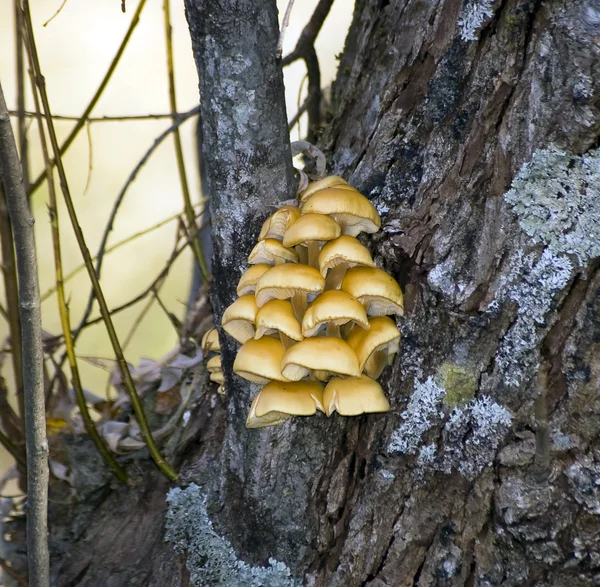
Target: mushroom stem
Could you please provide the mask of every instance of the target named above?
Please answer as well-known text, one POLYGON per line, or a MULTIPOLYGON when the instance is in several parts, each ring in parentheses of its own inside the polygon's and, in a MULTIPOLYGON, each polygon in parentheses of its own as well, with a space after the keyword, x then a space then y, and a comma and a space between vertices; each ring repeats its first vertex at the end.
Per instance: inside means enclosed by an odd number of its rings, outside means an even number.
POLYGON ((335 289, 339 289, 346 273, 347 266, 343 263, 331 268, 326 278, 325 285, 325 290, 335 289))
POLYGON ((307 293, 296 293, 291 299, 293 309, 297 319, 301 324, 305 313, 308 307, 307 298, 307 293))
POLYGON ((388 354, 385 350, 374 351, 367 360, 364 366, 364 373, 368 376, 373 379, 378 379, 381 374, 388 363, 388 354))
POLYGON ((305 246, 301 245, 296 245, 294 248, 298 256, 299 261, 297 261, 301 264, 308 264, 308 258, 307 249, 305 246))
POLYGON ((327 323, 326 334, 326 336, 337 337, 341 337, 339 324, 336 324, 336 323, 332 321, 327 323))
POLYGON ((318 258, 320 249, 318 241, 308 241, 307 245, 308 253, 308 265, 315 268, 319 269, 318 258))
POLYGON ((280 331, 280 338, 282 343, 286 350, 292 346, 296 341, 280 331))

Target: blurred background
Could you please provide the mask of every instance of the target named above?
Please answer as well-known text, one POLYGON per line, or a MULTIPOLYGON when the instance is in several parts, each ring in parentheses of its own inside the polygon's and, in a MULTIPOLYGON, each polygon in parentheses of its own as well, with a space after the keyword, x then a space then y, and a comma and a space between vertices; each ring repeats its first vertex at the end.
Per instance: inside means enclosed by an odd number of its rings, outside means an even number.
MULTIPOLYGON (((96 254, 115 199, 142 157, 158 136, 172 124, 168 117, 131 120, 94 120, 103 117, 124 117, 169 114, 169 104, 163 4, 160 0, 149 0, 141 13, 140 20, 111 79, 91 114, 93 120, 82 130, 63 159, 79 219, 92 255, 96 254)), ((66 138, 99 86, 124 37, 139 2, 127 0, 125 15, 118 0, 91 3, 86 0, 30 0, 36 42, 53 114, 74 119, 54 121, 60 143, 66 138)), ((183 207, 173 139, 170 135, 157 149, 127 191, 108 243, 109 247, 137 233, 165 223, 106 255, 100 280, 110 309, 143 293, 165 266, 176 241, 177 220, 166 221, 182 212, 183 207)), ((37 243, 42 303, 43 328, 48 334, 59 335, 61 330, 54 287, 54 263, 47 207, 48 193, 44 184, 31 197, 37 243)), ((198 82, 182 0, 173 0, 171 10, 178 112, 186 112, 198 104, 198 82)), ((177 345, 177 333, 163 310, 153 302, 125 349, 126 360, 136 366, 142 357, 157 359, 177 345)), ((354 4, 349 0, 336 0, 315 43, 320 64, 322 88, 330 86, 337 69, 336 56, 342 51, 354 4)), ((16 59, 13 3, 8 0, 0 1, 0 78, 9 109, 17 109, 16 59)), ((182 320, 185 313, 192 273, 192 255, 189 249, 177 258, 159 294, 166 309, 182 320)), ((113 359, 112 351, 102 322, 83 331, 76 344, 77 356, 113 359)), ((190 188, 195 203, 201 200, 195 136, 195 116, 180 127, 190 188)), ((301 60, 284 69, 288 118, 292 119, 306 95, 306 68, 301 60)), ((83 263, 66 212, 58 193, 63 265, 65 276, 83 263)), ((79 323, 91 289, 86 272, 81 271, 65 284, 73 327, 79 323)), ((293 49, 318 0, 301 0, 294 5, 282 48, 284 57, 293 49)), ((109 372, 82 360, 79 365, 84 388, 100 396, 109 393, 109 372)), ((30 176, 33 181, 43 170, 38 127, 33 120, 28 126, 30 176)), ((143 300, 113 317, 121 341, 127 338, 148 300, 143 300)), ((5 358, 1 369, 14 401, 14 380, 10 360, 5 358)), ((0 476, 13 461, 0 445, 0 476)), ((306 117, 292 131, 292 140, 305 137, 306 117)), ((7 348, 8 324, 0 317, 0 341, 7 348)), ((28 77, 26 78, 26 110, 34 111, 28 77)), ((5 487, 1 495, 12 495, 18 492, 13 482, 5 487)), ((278 2, 281 20, 288 0, 278 2)), ((2 306, 6 307, 2 283, 2 306)), ((100 315, 95 305, 92 317, 100 315)))

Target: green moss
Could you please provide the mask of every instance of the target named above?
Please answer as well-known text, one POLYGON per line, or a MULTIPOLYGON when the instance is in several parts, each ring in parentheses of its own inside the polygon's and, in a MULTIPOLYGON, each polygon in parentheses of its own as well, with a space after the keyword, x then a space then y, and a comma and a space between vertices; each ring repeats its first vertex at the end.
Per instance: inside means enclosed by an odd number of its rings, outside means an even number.
POLYGON ((464 406, 475 396, 478 386, 476 374, 458 365, 452 363, 446 362, 440 368, 438 375, 439 383, 446 391, 444 402, 451 407, 464 406))

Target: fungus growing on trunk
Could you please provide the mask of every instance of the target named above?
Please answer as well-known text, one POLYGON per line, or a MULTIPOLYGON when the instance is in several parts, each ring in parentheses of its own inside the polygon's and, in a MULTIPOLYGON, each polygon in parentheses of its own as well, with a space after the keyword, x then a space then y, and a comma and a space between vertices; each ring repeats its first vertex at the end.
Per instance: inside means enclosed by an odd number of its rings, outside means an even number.
POLYGON ((254 337, 255 333, 255 319, 258 309, 254 295, 248 294, 239 298, 230 306, 225 311, 222 318, 222 326, 225 331, 237 341, 243 344, 248 340, 254 337))
POLYGON ((330 380, 323 393, 323 403, 326 415, 330 416, 335 411, 344 416, 356 416, 366 413, 386 412, 390 410, 390 406, 379 383, 363 374, 358 378, 350 378, 346 379, 336 378, 330 380))
POLYGON ((320 247, 326 242, 338 238, 341 233, 341 228, 339 224, 329 216, 317 214, 306 214, 298 219, 286 232, 283 241, 283 245, 287 247, 306 247, 308 251, 307 259, 310 266, 318 268, 318 260, 320 247))
POLYGON ((325 288, 326 290, 339 288, 348 269, 357 266, 362 266, 375 267, 375 264, 368 249, 358 241, 355 237, 344 235, 324 245, 319 254, 318 262, 321 275, 326 278, 325 288))
POLYGON ((296 341, 302 340, 303 336, 301 326, 294 313, 291 302, 287 300, 279 300, 275 299, 268 302, 257 311, 256 318, 256 329, 255 338, 258 339, 265 335, 279 334, 281 341, 286 349, 290 347, 296 341))
POLYGON ((296 316, 300 322, 307 307, 309 295, 317 295, 323 291, 325 281, 317 269, 302 264, 285 264, 274 267, 262 275, 257 284, 255 293, 257 306, 261 307, 271 299, 291 299, 296 316))
POLYGON ((256 264, 250 266, 243 274, 240 279, 237 286, 237 295, 241 296, 255 293, 256 285, 262 275, 271 268, 271 265, 265 264, 256 264))
POLYGON ((339 327, 344 324, 351 322, 360 326, 364 329, 369 329, 369 324, 365 310, 358 300, 346 292, 339 290, 330 290, 322 293, 316 298, 305 313, 302 324, 302 333, 304 337, 312 337, 317 335, 323 325, 327 325, 327 336, 340 336, 339 327))
POLYGON ((266 219, 263 224, 260 232, 258 238, 259 241, 270 239, 282 240, 286 231, 300 216, 300 209, 294 206, 283 206, 266 219))
POLYGON ((283 381, 288 380, 283 375, 281 369, 282 361, 286 351, 280 340, 276 338, 268 336, 264 336, 259 339, 252 338, 242 345, 236 356, 233 367, 234 373, 254 383, 265 384, 272 380, 283 381))
POLYGON ((380 316, 394 314, 403 315, 403 296, 399 284, 383 270, 375 267, 354 267, 347 272, 342 282, 341 289, 356 297, 365 307, 368 316, 380 316))
POLYGON ((249 255, 248 260, 249 264, 256 264, 279 265, 287 262, 298 263, 298 255, 294 250, 286 248, 280 241, 273 239, 267 239, 258 242, 249 255))
POLYGON ((279 382, 273 381, 262 388, 252 402, 246 424, 247 428, 258 428, 278 424, 294 416, 310 416, 316 414, 317 409, 324 412, 323 401, 323 387, 320 383, 304 381, 296 382, 279 382))
POLYGON ((217 328, 212 328, 205 333, 203 337, 201 342, 201 346, 202 352, 206 355, 212 352, 220 353, 220 343, 217 328))
POLYGON ((386 365, 391 363, 393 356, 398 352, 401 335, 392 319, 386 316, 380 316, 368 319, 370 327, 367 331, 362 328, 354 328, 347 337, 346 340, 356 353, 359 360, 360 369, 373 379, 378 379, 386 365))
POLYGON ((358 358, 350 346, 342 338, 332 337, 315 337, 306 339, 294 345, 286 351, 281 363, 283 376, 287 379, 293 381, 298 381, 309 375, 311 371, 320 372, 319 376, 325 379, 335 375, 339 375, 351 377, 360 377, 358 358))
POLYGON ((334 187, 338 188, 343 187, 350 187, 346 181, 339 176, 329 176, 317 181, 310 183, 307 188, 298 195, 298 199, 301 205, 310 197, 317 192, 324 189, 334 187))

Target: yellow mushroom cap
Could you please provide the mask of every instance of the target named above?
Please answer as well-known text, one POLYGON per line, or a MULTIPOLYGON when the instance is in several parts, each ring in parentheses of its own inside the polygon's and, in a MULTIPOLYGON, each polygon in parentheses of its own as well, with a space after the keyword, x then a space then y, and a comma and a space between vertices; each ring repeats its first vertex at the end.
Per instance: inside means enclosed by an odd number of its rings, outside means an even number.
POLYGON ((317 269, 306 265, 298 264, 284 264, 275 266, 263 274, 256 286, 256 303, 259 308, 272 299, 285 299, 290 298, 299 293, 306 294, 318 294, 324 289, 324 280, 317 269))
POLYGON ((372 267, 354 267, 347 272, 342 282, 341 289, 356 297, 364 305, 369 316, 378 316, 392 314, 403 315, 403 296, 399 284, 391 276, 381 269, 372 267))
POLYGON ((298 198, 301 203, 305 202, 308 198, 318 191, 332 187, 348 186, 347 182, 339 176, 333 175, 334 176, 329 176, 317 181, 310 183, 305 190, 298 195, 298 198))
POLYGON ((315 414, 317 410, 324 411, 322 402, 323 386, 317 382, 283 382, 273 381, 261 389, 252 402, 246 424, 247 428, 258 428, 278 424, 288 419, 292 416, 310 416, 315 414))
POLYGON ((211 373, 210 377, 210 381, 212 381, 221 385, 224 383, 224 376, 222 371, 216 371, 211 373))
POLYGON ((224 330, 238 342, 243 343, 254 337, 255 331, 254 325, 256 314, 258 309, 254 295, 248 294, 239 298, 225 310, 222 319, 222 326, 224 330))
POLYGON ((202 351, 205 355, 211 352, 220 352, 220 343, 217 328, 212 328, 205 333, 202 339, 201 343, 201 347, 202 351))
POLYGON ((311 241, 323 242, 332 240, 340 236, 341 232, 341 228, 338 223, 329 216, 318 214, 306 214, 299 218, 286 232, 283 239, 284 246, 289 247, 295 246, 301 244, 306 244, 311 241))
POLYGON ((364 266, 375 267, 375 264, 368 249, 359 242, 355 237, 344 235, 325 244, 319 254, 319 266, 321 274, 325 277, 328 270, 342 264, 349 268, 359 265, 364 266))
POLYGON ((265 264, 256 264, 250 266, 243 274, 238 282, 237 291, 237 295, 240 296, 246 295, 255 292, 256 284, 262 275, 271 268, 271 265, 265 264))
POLYGON ((370 377, 377 378, 381 373, 388 359, 398 352, 401 335, 392 319, 387 316, 369 317, 370 329, 355 328, 351 331, 346 340, 356 353, 358 358, 361 371, 364 370, 370 377), (376 353, 381 351, 385 353, 385 362, 380 365, 373 364, 368 366, 370 358, 376 353))
POLYGON ((222 371, 221 359, 221 355, 217 355, 213 357, 207 362, 207 367, 208 371, 212 373, 220 371, 222 371))
POLYGON ((236 356, 233 367, 234 373, 252 382, 260 384, 265 384, 272 380, 287 381, 281 371, 281 363, 286 350, 279 339, 267 336, 264 336, 259 339, 251 339, 242 345, 236 356))
POLYGON ((266 303, 258 310, 255 321, 256 327, 255 339, 258 339, 265 335, 271 335, 280 332, 294 340, 299 341, 303 338, 301 326, 296 317, 290 301, 274 299, 266 303))
POLYGON ((312 195, 305 203, 302 209, 302 216, 309 213, 326 214, 332 216, 342 228, 342 234, 356 236, 362 232, 374 233, 378 231, 381 225, 381 220, 375 208, 367 198, 355 190, 328 188, 319 191, 312 195))
POLYGON ((273 265, 287 262, 298 263, 298 255, 294 250, 284 247, 280 241, 273 239, 266 239, 258 242, 249 255, 248 260, 249 264, 264 264, 273 265))
POLYGON ((360 378, 332 378, 325 388, 323 398, 325 413, 329 416, 335 411, 344 416, 355 416, 365 413, 386 412, 390 410, 390 405, 378 382, 362 374, 360 378))
POLYGON ((294 206, 283 206, 266 219, 262 227, 258 238, 259 240, 270 239, 275 239, 281 241, 286 231, 300 216, 300 210, 294 206))
POLYGON ((281 365, 284 377, 293 381, 298 381, 307 376, 310 370, 314 370, 352 377, 361 376, 357 356, 350 346, 342 339, 335 337, 316 337, 314 338, 307 338, 290 347, 284 355, 281 365))
POLYGON ((302 323, 302 334, 306 337, 310 337, 315 336, 322 325, 328 323, 339 325, 352 321, 359 325, 364 329, 370 328, 366 313, 361 303, 355 298, 346 292, 339 290, 328 290, 319 295, 312 303, 305 313, 302 323))

